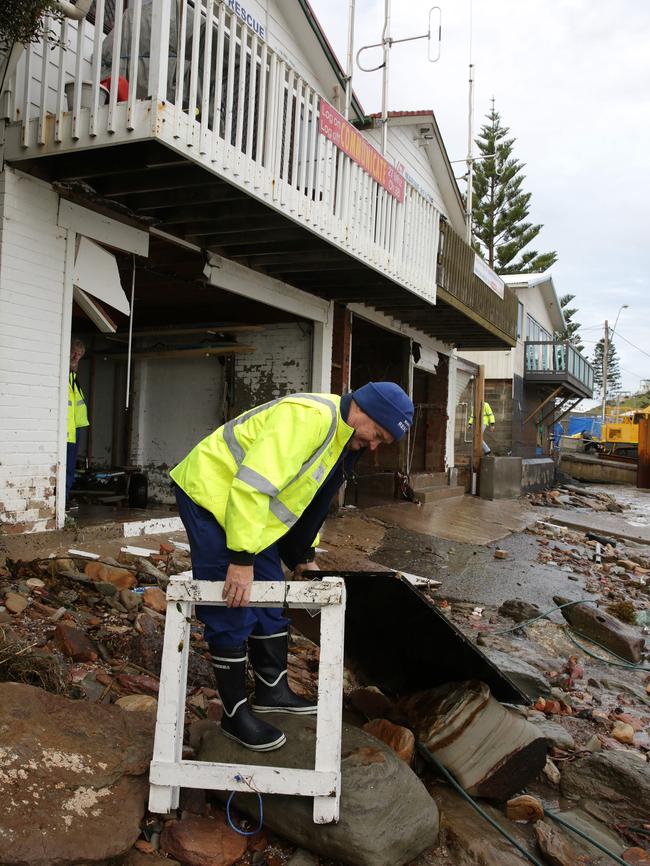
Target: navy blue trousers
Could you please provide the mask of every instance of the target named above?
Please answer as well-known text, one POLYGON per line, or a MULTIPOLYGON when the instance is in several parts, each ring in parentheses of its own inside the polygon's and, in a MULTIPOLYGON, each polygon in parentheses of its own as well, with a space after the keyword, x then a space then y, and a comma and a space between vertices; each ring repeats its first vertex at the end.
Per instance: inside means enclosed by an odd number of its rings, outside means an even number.
MULTIPOLYGON (((179 514, 186 530, 191 550, 193 577, 198 580, 224 581, 226 577, 229 561, 225 532, 212 514, 197 504, 178 486, 174 484, 179 514)), ((268 635, 286 631, 289 622, 280 608, 228 608, 224 606, 196 605, 196 615, 205 624, 204 633, 211 650, 215 650, 242 646, 251 634, 268 635)), ((276 544, 274 544, 255 556, 254 567, 254 579, 260 581, 285 580, 276 544)))
POLYGON ((71 489, 75 478, 76 460, 78 448, 78 442, 67 442, 66 469, 66 506, 69 501, 71 489))

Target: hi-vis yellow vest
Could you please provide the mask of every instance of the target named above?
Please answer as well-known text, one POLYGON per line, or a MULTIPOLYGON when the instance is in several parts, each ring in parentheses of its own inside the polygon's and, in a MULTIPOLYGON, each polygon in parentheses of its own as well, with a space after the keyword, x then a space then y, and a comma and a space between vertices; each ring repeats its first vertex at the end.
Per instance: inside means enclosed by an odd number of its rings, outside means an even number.
POLYGON ((76 375, 71 371, 69 375, 68 398, 67 433, 67 441, 71 443, 76 442, 77 435, 76 428, 89 426, 86 403, 82 391, 78 384, 76 375))
POLYGON ((254 408, 228 422, 204 439, 172 470, 171 477, 194 502, 211 512, 225 531, 228 549, 239 552, 258 553, 281 538, 300 517, 337 461, 354 431, 340 416, 340 396, 326 394, 293 394, 254 408))
MULTIPOLYGON (((490 405, 486 400, 483 403, 483 423, 482 421, 484 427, 495 423, 495 417, 492 409, 490 405)), ((473 410, 468 421, 468 425, 473 425, 473 410)))

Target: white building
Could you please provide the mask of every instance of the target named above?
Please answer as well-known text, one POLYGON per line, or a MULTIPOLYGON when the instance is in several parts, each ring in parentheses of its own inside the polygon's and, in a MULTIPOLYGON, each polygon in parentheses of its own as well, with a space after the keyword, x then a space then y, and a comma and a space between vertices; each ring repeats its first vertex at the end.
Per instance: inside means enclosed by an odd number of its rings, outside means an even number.
MULTIPOLYGON (((0 518, 7 532, 33 531, 63 526, 68 363, 71 334, 84 338, 88 348, 79 373, 89 404, 91 426, 81 439, 80 462, 97 468, 138 467, 147 473, 152 500, 169 504, 168 470, 198 440, 244 407, 295 390, 344 390, 364 379, 394 378, 417 396, 422 419, 413 470, 442 471, 453 465, 454 347, 506 347, 514 344, 514 298, 499 299, 472 272, 473 252, 463 243, 463 204, 432 112, 397 113, 390 118, 386 158, 377 153, 378 125, 353 98, 350 125, 341 118, 345 77, 308 5, 301 0, 254 2, 129 1, 127 9, 97 0, 87 21, 65 21, 57 45, 32 44, 23 55, 2 96, 4 140, 0 178, 0 518)), ((367 470, 388 474, 406 465, 406 445, 367 470)))
POLYGON ((463 358, 485 366, 485 395, 497 419, 495 427, 485 438, 497 453, 526 457, 549 453, 553 425, 583 400, 592 397, 593 369, 587 360, 568 342, 557 337, 566 326, 551 274, 546 272, 539 274, 506 275, 501 278, 516 293, 518 304, 516 347, 506 351, 462 352, 463 358))

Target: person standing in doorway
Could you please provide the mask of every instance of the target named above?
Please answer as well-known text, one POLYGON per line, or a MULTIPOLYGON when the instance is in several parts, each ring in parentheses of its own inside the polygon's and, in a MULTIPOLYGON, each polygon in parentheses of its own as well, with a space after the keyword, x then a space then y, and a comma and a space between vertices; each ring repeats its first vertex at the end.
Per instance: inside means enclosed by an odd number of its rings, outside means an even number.
POLYGON ((70 492, 74 481, 78 446, 78 429, 89 426, 86 403, 83 393, 79 385, 77 375, 79 362, 85 353, 85 344, 79 339, 74 338, 71 343, 70 358, 70 366, 68 390, 67 441, 66 486, 66 510, 69 506, 70 492))
MULTIPOLYGON (((493 411, 490 405, 486 400, 483 404, 482 431, 484 435, 486 429, 490 429, 494 428, 496 419, 493 411)), ((482 437, 482 450, 483 456, 491 455, 491 448, 482 437)), ((472 413, 469 419, 469 426, 473 425, 474 418, 472 413)))

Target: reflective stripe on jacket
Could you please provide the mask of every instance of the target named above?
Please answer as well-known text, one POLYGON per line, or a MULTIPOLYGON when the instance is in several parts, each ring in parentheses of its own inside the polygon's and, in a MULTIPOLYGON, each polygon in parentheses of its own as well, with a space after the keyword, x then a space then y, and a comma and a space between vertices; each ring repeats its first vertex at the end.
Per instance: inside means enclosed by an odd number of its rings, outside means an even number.
MULTIPOLYGON (((490 405, 487 401, 483 401, 483 427, 488 426, 495 423, 495 417, 490 405)), ((474 420, 472 411, 468 422, 471 426, 474 420)))
POLYGON ((77 435, 76 432, 77 428, 90 426, 87 414, 87 409, 83 393, 78 383, 76 373, 70 372, 69 376, 68 395, 67 438, 67 442, 76 442, 77 435))
POLYGON ((229 550, 257 554, 281 538, 299 519, 336 463, 354 431, 340 416, 340 396, 327 394, 293 394, 254 408, 228 422, 204 439, 172 470, 171 477, 194 502, 211 512, 225 531, 229 550))

